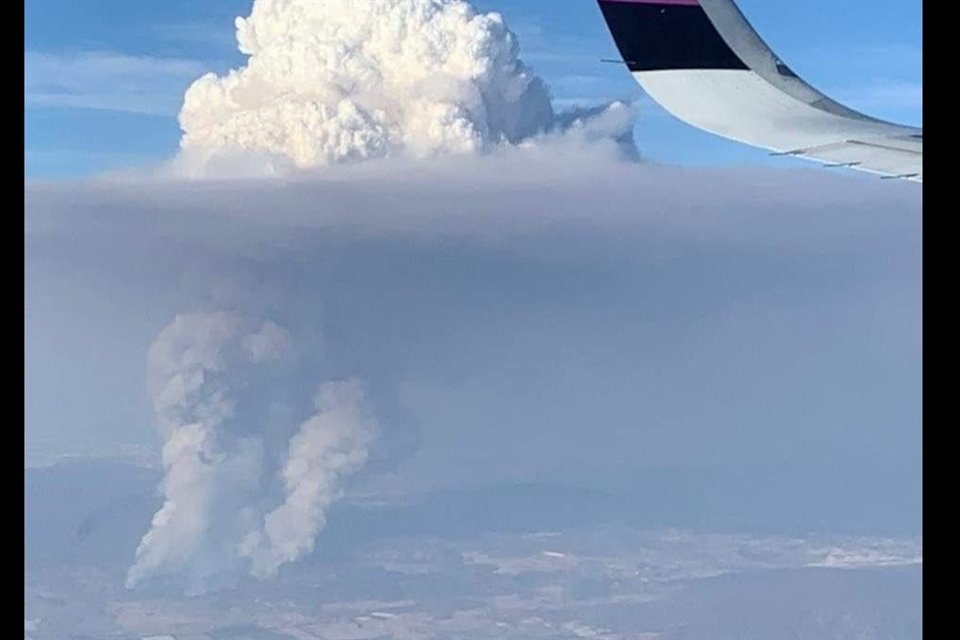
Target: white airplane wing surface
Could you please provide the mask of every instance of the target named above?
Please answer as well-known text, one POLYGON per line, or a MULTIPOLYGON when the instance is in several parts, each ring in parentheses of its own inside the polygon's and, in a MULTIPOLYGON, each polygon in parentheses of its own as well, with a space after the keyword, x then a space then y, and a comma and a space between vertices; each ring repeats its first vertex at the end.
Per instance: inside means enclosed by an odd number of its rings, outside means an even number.
POLYGON ((676 117, 696 127, 730 139, 772 151, 776 155, 789 155, 819 161, 829 166, 851 167, 887 176, 922 182, 922 129, 879 120, 853 110, 827 97, 792 72, 759 37, 732 0, 597 0, 625 65, 648 95, 676 117))

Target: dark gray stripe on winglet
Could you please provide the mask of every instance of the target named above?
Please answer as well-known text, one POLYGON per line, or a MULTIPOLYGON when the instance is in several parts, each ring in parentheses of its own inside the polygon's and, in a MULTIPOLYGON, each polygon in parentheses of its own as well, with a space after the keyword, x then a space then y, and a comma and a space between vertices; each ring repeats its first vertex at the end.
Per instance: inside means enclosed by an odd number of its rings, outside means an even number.
POLYGON ((608 0, 599 0, 599 6, 620 53, 630 71, 645 71, 679 69, 728 69, 747 70, 747 66, 725 42, 699 4, 688 2, 671 2, 608 0))

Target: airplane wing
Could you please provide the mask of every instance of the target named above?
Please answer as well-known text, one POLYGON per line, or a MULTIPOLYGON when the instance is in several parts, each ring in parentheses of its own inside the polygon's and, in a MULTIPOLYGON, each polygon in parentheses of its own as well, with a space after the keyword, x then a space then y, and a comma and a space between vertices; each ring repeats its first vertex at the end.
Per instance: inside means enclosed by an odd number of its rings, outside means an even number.
POLYGON ((771 150, 776 155, 789 155, 819 161, 829 166, 851 167, 880 174, 888 178, 902 178, 922 183, 922 129, 890 123, 859 113, 827 97, 792 72, 759 37, 732 0, 597 0, 624 63, 646 93, 673 115, 693 126, 736 141, 771 150))

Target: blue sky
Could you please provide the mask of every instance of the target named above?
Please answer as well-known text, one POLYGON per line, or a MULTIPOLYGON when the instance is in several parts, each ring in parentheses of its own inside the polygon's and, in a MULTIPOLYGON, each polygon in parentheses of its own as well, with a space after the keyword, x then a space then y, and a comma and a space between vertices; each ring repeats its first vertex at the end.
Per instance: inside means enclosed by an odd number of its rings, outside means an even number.
MULTIPOLYGON (((234 42, 233 18, 250 13, 251 0, 143 0, 135 3, 116 0, 27 0, 25 6, 25 167, 27 178, 79 177, 115 169, 146 165, 173 155, 180 136, 176 118, 183 92, 192 80, 208 71, 222 73, 245 62, 234 42)), ((907 124, 922 125, 922 2, 918 0, 841 0, 798 2, 767 0, 740 0, 741 9, 767 41, 795 71, 829 95, 869 114, 907 124)), ((675 120, 642 96, 639 88, 622 67, 598 62, 617 54, 593 0, 474 0, 478 10, 501 12, 520 39, 523 59, 547 81, 558 105, 597 103, 617 98, 640 102, 640 113, 635 130, 638 147, 650 159, 676 164, 799 164, 705 134, 675 120)))

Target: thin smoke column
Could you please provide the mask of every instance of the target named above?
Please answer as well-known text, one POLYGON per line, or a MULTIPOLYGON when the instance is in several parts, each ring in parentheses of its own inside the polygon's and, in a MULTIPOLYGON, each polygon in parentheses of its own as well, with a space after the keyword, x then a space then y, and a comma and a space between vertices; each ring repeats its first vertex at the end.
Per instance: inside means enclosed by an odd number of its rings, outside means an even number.
POLYGON ((253 560, 252 574, 263 577, 275 574, 281 564, 292 561, 313 550, 315 538, 326 522, 325 511, 341 494, 340 479, 361 467, 367 459, 369 448, 376 437, 377 425, 365 408, 365 391, 360 381, 351 380, 342 382, 330 382, 321 386, 316 398, 317 413, 302 424, 299 431, 290 441, 288 454, 282 470, 285 493, 285 502, 265 516, 263 529, 250 534, 241 552, 253 560))

